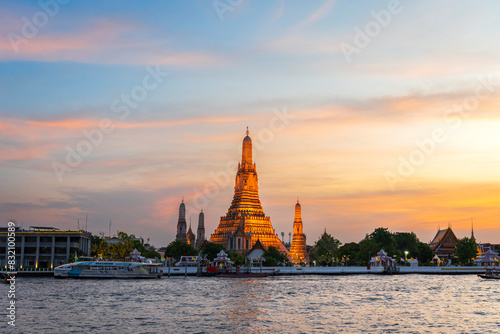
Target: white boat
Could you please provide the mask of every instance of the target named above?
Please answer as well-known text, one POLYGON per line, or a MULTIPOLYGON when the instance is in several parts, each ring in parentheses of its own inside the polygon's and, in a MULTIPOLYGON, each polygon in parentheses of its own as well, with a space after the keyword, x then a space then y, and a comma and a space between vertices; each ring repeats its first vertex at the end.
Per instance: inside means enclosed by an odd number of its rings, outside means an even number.
POLYGON ((127 279, 149 279, 160 278, 161 274, 158 264, 131 262, 92 261, 87 261, 83 262, 78 262, 62 265, 54 269, 54 278, 104 278, 127 279))

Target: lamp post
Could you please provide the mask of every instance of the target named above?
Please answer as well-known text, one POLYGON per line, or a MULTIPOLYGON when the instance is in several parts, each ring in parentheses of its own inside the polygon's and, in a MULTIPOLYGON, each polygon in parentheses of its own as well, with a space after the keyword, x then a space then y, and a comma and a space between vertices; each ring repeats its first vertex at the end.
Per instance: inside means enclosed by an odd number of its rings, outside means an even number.
POLYGON ((405 261, 408 262, 407 257, 407 256, 409 252, 407 251, 405 251, 405 261))

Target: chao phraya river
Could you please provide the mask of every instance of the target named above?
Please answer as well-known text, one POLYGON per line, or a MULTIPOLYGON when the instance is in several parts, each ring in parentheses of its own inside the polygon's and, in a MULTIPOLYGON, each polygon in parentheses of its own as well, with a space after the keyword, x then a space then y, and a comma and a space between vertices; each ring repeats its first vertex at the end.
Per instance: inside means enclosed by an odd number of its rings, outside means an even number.
POLYGON ((51 278, 18 278, 16 282, 17 311, 16 328, 8 327, 6 318, 7 284, 2 289, 2 333, 293 333, 500 333, 500 281, 483 280, 474 275, 449 276, 427 275, 403 275, 391 276, 369 275, 347 276, 287 276, 247 279, 207 278, 163 278, 159 280, 59 280, 51 278))

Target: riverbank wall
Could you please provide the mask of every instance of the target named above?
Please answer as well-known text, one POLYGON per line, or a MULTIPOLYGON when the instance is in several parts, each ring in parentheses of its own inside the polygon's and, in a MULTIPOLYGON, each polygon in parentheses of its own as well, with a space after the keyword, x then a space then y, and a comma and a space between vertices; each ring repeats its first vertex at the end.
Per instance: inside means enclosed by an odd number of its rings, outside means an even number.
MULTIPOLYGON (((375 275, 394 274, 398 275, 407 274, 444 275, 484 274, 486 270, 482 267, 465 267, 449 266, 447 267, 397 267, 397 271, 386 272, 383 267, 373 267, 369 269, 366 267, 265 267, 262 269, 274 269, 279 272, 278 275, 371 275, 375 275)), ((170 272, 168 267, 161 267, 163 276, 197 276, 197 267, 170 267, 170 272)), ((260 268, 252 268, 252 272, 259 272, 260 268)))

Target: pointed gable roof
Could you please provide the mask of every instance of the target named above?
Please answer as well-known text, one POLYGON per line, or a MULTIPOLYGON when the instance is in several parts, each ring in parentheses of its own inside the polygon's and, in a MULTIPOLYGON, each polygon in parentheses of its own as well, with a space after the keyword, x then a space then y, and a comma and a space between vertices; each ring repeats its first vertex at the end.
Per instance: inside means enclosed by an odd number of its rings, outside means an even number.
POLYGON ((255 250, 259 250, 258 249, 265 251, 263 252, 267 251, 267 250, 264 245, 263 245, 259 239, 258 239, 254 245, 249 252, 251 252, 255 250))
POLYGON ((458 239, 450 227, 443 230, 439 230, 434 238, 429 245, 436 255, 441 256, 446 256, 450 255, 454 252, 456 244, 458 243, 458 239))
POLYGON ((458 241, 458 239, 450 227, 447 227, 449 228, 443 230, 439 230, 434 238, 431 242, 430 244, 431 248, 436 247, 440 245, 451 245, 455 246, 458 241))

